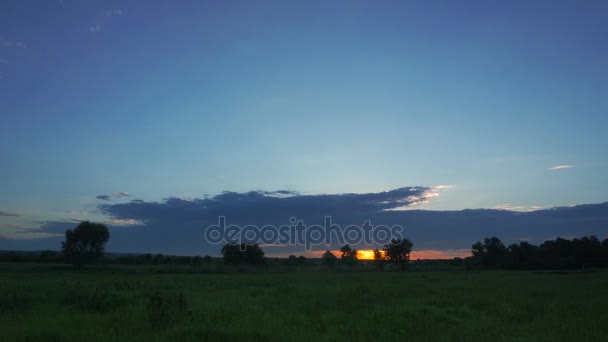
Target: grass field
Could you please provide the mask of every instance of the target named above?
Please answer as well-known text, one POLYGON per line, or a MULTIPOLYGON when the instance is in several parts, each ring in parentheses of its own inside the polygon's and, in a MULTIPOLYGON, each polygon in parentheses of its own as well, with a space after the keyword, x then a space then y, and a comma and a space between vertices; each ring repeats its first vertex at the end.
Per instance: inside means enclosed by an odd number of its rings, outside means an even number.
POLYGON ((80 272, 63 265, 0 264, 0 341, 158 341, 165 340, 188 341, 285 341, 390 340, 443 341, 607 341, 608 335, 608 271, 563 274, 515 271, 377 272, 328 272, 197 274, 154 274, 152 269, 133 267, 108 267, 88 269, 80 272))

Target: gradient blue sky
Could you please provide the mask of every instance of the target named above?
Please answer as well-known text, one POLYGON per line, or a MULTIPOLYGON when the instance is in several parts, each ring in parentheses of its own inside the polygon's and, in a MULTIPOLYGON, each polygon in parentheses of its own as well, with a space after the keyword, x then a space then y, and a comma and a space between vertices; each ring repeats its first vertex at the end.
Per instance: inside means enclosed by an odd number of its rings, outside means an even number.
MULTIPOLYGON (((177 1, 6 1, 0 4, 0 212, 17 213, 21 216, 0 215, 1 230, 38 226, 41 221, 69 219, 69 211, 88 211, 77 218, 97 218, 93 212, 101 202, 95 196, 129 192, 130 198, 159 201, 168 197, 201 197, 226 191, 272 190, 287 189, 306 194, 385 191, 406 186, 452 185, 416 208, 438 210, 472 208, 547 207, 608 201, 608 1, 177 1), (550 170, 560 164, 574 167, 550 170)), ((112 196, 114 203, 127 198, 112 196)))

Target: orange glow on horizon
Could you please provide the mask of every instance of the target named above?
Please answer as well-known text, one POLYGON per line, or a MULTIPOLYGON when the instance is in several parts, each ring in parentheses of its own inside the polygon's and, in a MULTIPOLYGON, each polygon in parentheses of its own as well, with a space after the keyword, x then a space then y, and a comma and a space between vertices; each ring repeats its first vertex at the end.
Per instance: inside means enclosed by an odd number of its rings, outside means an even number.
MULTIPOLYGON (((413 250, 410 255, 410 260, 425 259, 452 259, 456 257, 465 258, 471 256, 471 252, 470 249, 454 249, 450 250, 413 250)), ((374 260, 374 255, 373 250, 359 250, 357 256, 358 260, 374 260)), ((321 251, 313 251, 305 254, 306 257, 319 258, 325 253, 325 249, 321 251)), ((332 250, 330 251, 340 259, 341 254, 340 250, 332 250)), ((383 250, 380 251, 384 254, 383 250)))
POLYGON ((357 254, 357 258, 361 260, 374 260, 374 251, 372 250, 359 250, 357 254))

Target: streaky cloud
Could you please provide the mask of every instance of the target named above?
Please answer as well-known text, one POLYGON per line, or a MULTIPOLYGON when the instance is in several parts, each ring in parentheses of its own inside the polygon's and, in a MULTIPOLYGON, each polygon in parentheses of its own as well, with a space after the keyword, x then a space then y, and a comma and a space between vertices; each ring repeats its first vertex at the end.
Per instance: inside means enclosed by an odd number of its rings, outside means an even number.
POLYGON ((14 212, 0 211, 0 216, 15 217, 21 217, 22 215, 18 213, 14 212))
POLYGON ((573 168, 576 166, 574 165, 556 165, 558 166, 550 167, 549 170, 559 170, 573 168))

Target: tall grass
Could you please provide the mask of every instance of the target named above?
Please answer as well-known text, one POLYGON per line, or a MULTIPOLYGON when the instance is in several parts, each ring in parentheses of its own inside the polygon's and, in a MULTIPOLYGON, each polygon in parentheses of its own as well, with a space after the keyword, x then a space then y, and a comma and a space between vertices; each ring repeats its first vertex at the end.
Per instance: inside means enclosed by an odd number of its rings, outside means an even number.
POLYGON ((110 340, 149 341, 177 340, 182 341, 301 341, 378 340, 487 341, 602 341, 608 336, 608 326, 604 322, 608 314, 608 272, 568 273, 537 273, 516 271, 456 272, 323 272, 192 274, 155 273, 154 269, 94 268, 81 272, 54 266, 0 264, 0 341, 106 341, 110 340))

